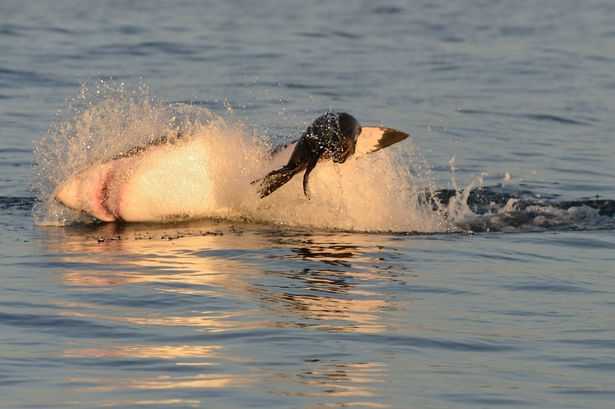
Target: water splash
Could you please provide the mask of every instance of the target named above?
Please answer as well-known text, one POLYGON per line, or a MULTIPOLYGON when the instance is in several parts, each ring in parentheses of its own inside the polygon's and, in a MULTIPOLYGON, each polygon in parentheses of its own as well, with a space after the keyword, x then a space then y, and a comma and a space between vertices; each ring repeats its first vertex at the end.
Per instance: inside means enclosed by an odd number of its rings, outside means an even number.
MULTIPOLYGON (((403 148, 393 148, 339 165, 323 161, 312 174, 310 187, 313 199, 306 201, 297 177, 269 198, 259 199, 251 182, 281 164, 271 160, 268 153, 273 143, 237 119, 231 109, 222 117, 202 107, 179 104, 165 104, 153 98, 145 85, 131 88, 121 84, 100 81, 93 85, 83 84, 79 96, 69 101, 65 111, 50 128, 47 136, 35 145, 34 190, 39 198, 33 214, 37 224, 60 225, 93 220, 56 203, 52 193, 62 181, 86 168, 109 161, 114 157, 135 147, 148 145, 170 135, 181 135, 182 140, 197 140, 206 145, 208 156, 207 170, 212 191, 198 216, 318 228, 369 231, 412 231, 425 232, 446 231, 451 228, 444 218, 421 198, 433 185, 428 165, 417 153, 412 143, 405 141, 403 148)), ((128 176, 133 169, 120 169, 128 176)), ((173 196, 173 186, 169 186, 168 196, 173 196)), ((186 209, 186 215, 196 214, 186 209)))

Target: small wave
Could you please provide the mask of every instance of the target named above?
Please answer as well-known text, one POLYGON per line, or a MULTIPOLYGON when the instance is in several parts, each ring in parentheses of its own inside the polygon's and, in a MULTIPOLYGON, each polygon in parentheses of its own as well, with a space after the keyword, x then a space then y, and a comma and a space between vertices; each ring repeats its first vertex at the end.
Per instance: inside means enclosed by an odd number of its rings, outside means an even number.
POLYGON ((37 200, 33 197, 23 197, 15 196, 17 197, 7 196, 0 196, 0 210, 15 210, 30 211, 33 207, 37 200))
POLYGON ((11 88, 22 87, 26 84, 41 86, 69 86, 73 84, 55 77, 48 76, 34 71, 16 70, 0 67, 0 87, 5 88, 11 88))
POLYGON ((99 47, 88 52, 88 54, 94 57, 102 55, 111 55, 115 56, 119 55, 134 56, 147 56, 155 54, 163 54, 173 56, 188 56, 196 54, 197 50, 179 43, 159 41, 146 41, 131 45, 123 44, 110 44, 99 47))
POLYGON ((588 126, 592 124, 589 122, 553 114, 535 113, 510 113, 476 109, 460 109, 456 111, 463 114, 485 115, 529 119, 536 121, 542 121, 553 122, 566 125, 588 126))
POLYGON ((589 123, 574 119, 568 118, 561 116, 550 114, 524 114, 520 117, 523 117, 539 121, 546 121, 555 122, 563 124, 578 125, 590 125, 589 123))
POLYGON ((10 24, 2 24, 0 27, 0 35, 16 37, 23 36, 23 33, 26 29, 26 27, 20 25, 10 24))
POLYGON ((134 336, 137 333, 128 329, 118 328, 117 325, 105 325, 86 319, 69 317, 58 315, 30 314, 6 313, 0 312, 0 324, 14 326, 22 328, 35 328, 40 331, 57 333, 68 337, 105 338, 134 336))
POLYGON ((31 149, 13 148, 4 148, 0 149, 0 154, 5 153, 25 153, 29 154, 33 152, 32 151, 31 149))
POLYGON ((373 14, 386 15, 391 15, 400 14, 404 12, 404 9, 400 7, 394 6, 378 6, 373 8, 371 11, 373 14))
POLYGON ((560 282, 561 283, 545 282, 528 282, 530 283, 525 283, 507 286, 506 288, 514 291, 533 292, 556 293, 587 293, 587 294, 596 292, 596 291, 570 283, 560 282))
MULTIPOLYGON (((360 334, 361 341, 368 339, 374 340, 373 342, 377 344, 394 345, 410 348, 431 349, 438 349, 462 352, 507 352, 517 350, 515 346, 503 342, 491 342, 477 339, 463 340, 444 339, 432 337, 424 337, 402 336, 374 334, 360 334)), ((337 334, 336 336, 353 340, 355 335, 337 334)))

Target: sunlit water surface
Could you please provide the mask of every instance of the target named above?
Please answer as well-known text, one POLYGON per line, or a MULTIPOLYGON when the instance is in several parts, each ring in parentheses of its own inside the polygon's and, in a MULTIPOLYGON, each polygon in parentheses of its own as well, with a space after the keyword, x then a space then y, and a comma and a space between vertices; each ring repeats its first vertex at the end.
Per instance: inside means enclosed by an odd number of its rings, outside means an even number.
MULTIPOLYGON (((289 140, 325 109, 347 110, 366 123, 381 123, 411 132, 413 140, 390 149, 395 160, 376 159, 426 188, 456 188, 482 183, 560 201, 594 197, 615 198, 615 115, 615 53, 615 7, 608 1, 503 2, 437 1, 376 5, 372 2, 258 2, 179 2, 3 2, 0 6, 0 284, 0 408, 298 408, 491 408, 495 407, 610 408, 615 397, 615 239, 611 219, 582 209, 559 215, 555 224, 494 223, 497 232, 467 233, 480 223, 449 225, 420 224, 415 211, 409 208, 407 229, 367 223, 365 230, 393 230, 397 233, 331 232, 341 225, 314 226, 314 212, 305 213, 308 227, 288 227, 285 219, 253 223, 211 220, 169 225, 111 225, 35 226, 32 215, 33 192, 92 158, 34 153, 32 144, 48 134, 54 141, 76 117, 71 108, 79 98, 84 80, 93 94, 112 77, 115 89, 146 90, 156 102, 205 109, 270 142, 289 140), (65 161, 41 175, 32 170, 34 156, 65 161), (403 230, 422 231, 430 234, 405 234, 403 230)), ((170 122, 157 116, 138 126, 130 119, 134 137, 146 141, 170 122)), ((94 120, 90 134, 118 142, 116 121, 94 120)), ((118 104, 114 119, 123 116, 127 105, 118 104)))

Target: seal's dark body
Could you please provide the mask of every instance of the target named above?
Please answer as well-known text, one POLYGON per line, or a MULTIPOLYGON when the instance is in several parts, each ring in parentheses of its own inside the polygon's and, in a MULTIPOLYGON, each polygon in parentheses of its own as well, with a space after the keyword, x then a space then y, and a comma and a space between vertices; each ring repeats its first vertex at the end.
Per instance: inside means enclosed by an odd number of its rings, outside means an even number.
POLYGON ((287 164, 281 168, 273 171, 260 180, 259 192, 261 199, 267 196, 289 181, 294 175, 304 170, 303 185, 304 194, 308 197, 308 183, 309 175, 320 159, 330 159, 337 163, 342 163, 354 153, 357 139, 361 131, 360 123, 351 115, 346 113, 326 113, 315 120, 306 130, 298 141, 287 164))

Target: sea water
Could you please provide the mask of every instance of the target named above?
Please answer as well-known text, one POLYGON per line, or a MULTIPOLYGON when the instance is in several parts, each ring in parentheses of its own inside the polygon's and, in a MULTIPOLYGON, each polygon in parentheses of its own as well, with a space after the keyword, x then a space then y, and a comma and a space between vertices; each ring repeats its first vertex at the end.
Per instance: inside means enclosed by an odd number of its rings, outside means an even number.
POLYGON ((615 265, 612 218, 584 207, 562 210, 548 205, 517 213, 514 199, 482 214, 472 212, 463 196, 438 210, 417 200, 418 192, 486 186, 555 201, 614 197, 614 31, 615 7, 607 0, 583 2, 395 2, 377 5, 370 2, 178 2, 3 2, 0 6, 0 228, 0 408, 242 408, 408 408, 476 407, 611 408, 614 397, 615 265), (69 174, 125 150, 179 130, 198 138, 209 125, 223 135, 218 173, 228 176, 255 162, 233 163, 233 153, 260 152, 298 137, 311 121, 326 110, 348 111, 365 124, 380 124, 410 132, 412 138, 363 161, 354 161, 362 187, 337 176, 336 166, 326 164, 320 169, 342 185, 327 186, 316 172, 313 176, 313 202, 306 203, 296 182, 267 208, 243 198, 240 183, 227 190, 232 216, 173 224, 100 225, 81 218, 49 201, 52 188, 69 174))

